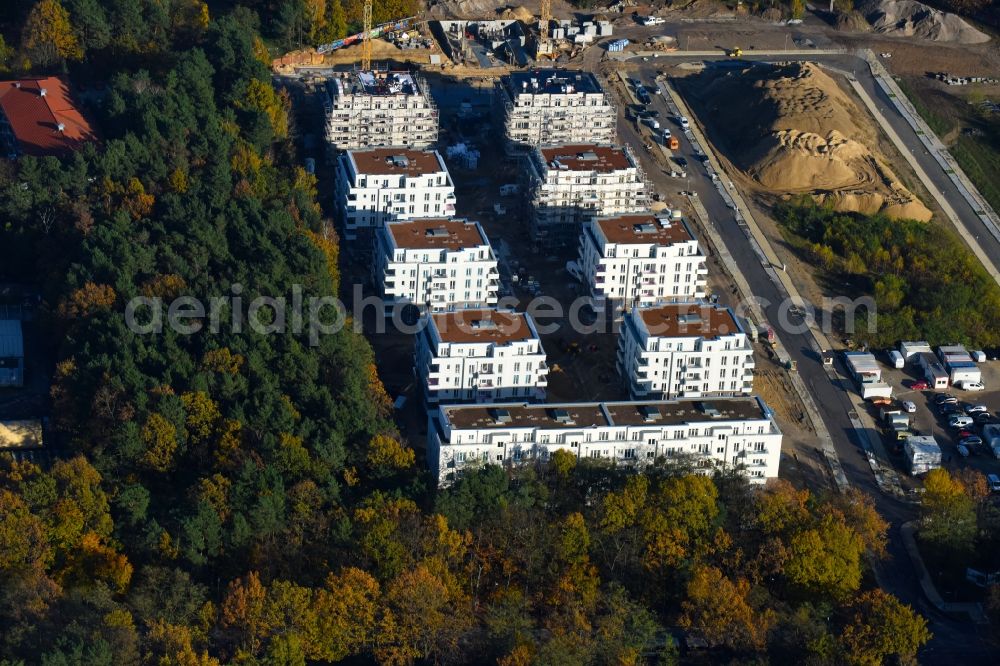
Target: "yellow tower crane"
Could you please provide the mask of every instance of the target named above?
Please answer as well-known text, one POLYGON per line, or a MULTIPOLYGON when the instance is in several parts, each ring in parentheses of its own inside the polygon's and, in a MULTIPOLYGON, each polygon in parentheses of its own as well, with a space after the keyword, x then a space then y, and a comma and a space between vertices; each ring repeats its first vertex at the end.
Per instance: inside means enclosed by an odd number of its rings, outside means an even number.
POLYGON ((365 0, 363 8, 362 66, 361 67, 362 71, 370 71, 372 66, 371 62, 372 56, 371 34, 372 30, 372 0, 365 0))
POLYGON ((539 47, 538 52, 540 55, 544 53, 548 55, 548 49, 546 47, 549 43, 548 34, 549 36, 549 27, 551 19, 551 0, 540 0, 540 16, 538 25, 539 37, 539 47))

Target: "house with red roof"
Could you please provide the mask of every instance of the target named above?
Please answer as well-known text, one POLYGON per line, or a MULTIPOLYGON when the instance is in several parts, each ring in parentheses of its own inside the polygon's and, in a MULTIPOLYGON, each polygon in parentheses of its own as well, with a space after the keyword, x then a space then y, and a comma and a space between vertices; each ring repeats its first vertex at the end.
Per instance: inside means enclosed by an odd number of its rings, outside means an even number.
POLYGON ((67 81, 61 77, 44 77, 0 82, 0 150, 12 158, 22 155, 43 156, 61 156, 76 150, 86 142, 97 140, 96 132, 73 101, 67 81))

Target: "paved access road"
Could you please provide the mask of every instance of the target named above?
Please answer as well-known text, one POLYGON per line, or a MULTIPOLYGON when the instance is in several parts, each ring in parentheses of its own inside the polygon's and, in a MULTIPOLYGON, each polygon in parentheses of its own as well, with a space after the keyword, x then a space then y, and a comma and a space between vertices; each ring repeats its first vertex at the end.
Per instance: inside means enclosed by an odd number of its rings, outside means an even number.
MULTIPOLYGON (((881 494, 849 416, 852 406, 839 382, 833 383, 813 348, 813 340, 805 326, 790 318, 791 327, 775 326, 775 331, 819 407, 821 416, 833 440, 838 457, 850 483, 873 497, 881 514, 892 526, 889 548, 890 560, 880 568, 879 576, 883 585, 903 601, 919 609, 929 620, 936 638, 922 655, 923 659, 936 662, 952 662, 960 656, 966 662, 976 663, 980 657, 986 662, 990 654, 989 647, 979 636, 979 629, 970 623, 955 621, 941 614, 926 602, 918 587, 916 574, 898 538, 898 527, 915 516, 914 506, 881 494)), ((772 325, 788 318, 785 309, 781 312, 783 293, 768 274, 769 267, 764 265, 753 249, 732 210, 707 175, 700 160, 694 156, 691 144, 672 116, 662 95, 654 95, 649 107, 658 111, 661 130, 669 128, 680 140, 681 148, 677 153, 687 159, 688 179, 677 179, 665 177, 651 154, 643 149, 644 138, 639 135, 631 122, 620 122, 619 135, 634 147, 651 179, 668 202, 678 199, 680 189, 696 193, 714 225, 772 325)), ((656 88, 656 66, 651 59, 649 64, 643 63, 638 77, 645 87, 656 88)), ((848 70, 851 63, 864 62, 849 56, 838 56, 833 66, 848 70)), ((846 377, 846 369, 841 367, 840 374, 846 377)))
MULTIPOLYGON (((996 273, 1000 271, 1000 240, 986 227, 974 208, 962 194, 942 165, 930 154, 916 132, 875 79, 867 62, 859 56, 821 51, 814 52, 793 51, 789 52, 744 52, 743 62, 782 62, 792 60, 813 61, 852 75, 879 107, 878 123, 889 126, 900 137, 908 152, 902 156, 910 163, 911 170, 921 169, 938 195, 944 198, 957 217, 957 229, 967 243, 978 245, 996 273)), ((690 62, 726 62, 732 60, 720 53, 692 55, 681 52, 670 52, 639 63, 645 79, 649 79, 663 63, 690 62)))

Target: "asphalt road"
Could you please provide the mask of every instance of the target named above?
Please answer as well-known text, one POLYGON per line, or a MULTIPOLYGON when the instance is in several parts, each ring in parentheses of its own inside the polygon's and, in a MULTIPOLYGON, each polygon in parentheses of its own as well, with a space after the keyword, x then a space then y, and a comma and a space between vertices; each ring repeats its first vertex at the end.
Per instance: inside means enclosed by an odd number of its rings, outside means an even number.
MULTIPOLYGON (((941 165, 926 149, 918 135, 872 75, 868 65, 863 59, 852 55, 818 55, 808 57, 808 59, 845 72, 851 72, 872 99, 878 104, 882 118, 902 140, 909 153, 908 157, 921 167, 939 194, 943 195, 957 216, 957 221, 969 236, 972 242, 976 242, 987 256, 995 269, 1000 270, 1000 241, 986 228, 973 207, 964 197, 941 165)), ((777 54, 758 56, 744 52, 743 62, 782 62, 791 59, 788 55, 777 54)), ((729 60, 726 56, 686 58, 674 52, 669 58, 670 63, 683 61, 724 62, 729 60)), ((640 68, 647 79, 665 60, 658 58, 642 64, 640 68)))
MULTIPOLYGON (((840 385, 832 382, 813 347, 812 338, 803 326, 780 327, 773 324, 782 320, 778 311, 784 295, 771 279, 737 222, 734 214, 708 177, 702 164, 693 154, 691 145, 672 117, 661 95, 654 95, 650 108, 658 110, 661 129, 670 128, 682 146, 675 152, 688 160, 687 180, 670 178, 642 147, 644 140, 629 121, 619 122, 619 134, 635 148, 648 175, 668 202, 676 199, 680 190, 695 191, 756 298, 761 300, 762 308, 820 409, 821 416, 833 440, 835 449, 850 483, 873 497, 879 511, 891 524, 888 562, 879 567, 880 582, 901 600, 920 610, 928 619, 935 637, 920 656, 924 662, 952 662, 959 658, 968 663, 990 662, 990 646, 983 641, 976 626, 967 622, 954 620, 940 613, 925 600, 917 583, 917 576, 899 539, 898 526, 916 516, 914 507, 881 493, 848 415, 852 406, 840 385)), ((647 66, 641 66, 638 77, 645 86, 655 89, 656 63, 652 60, 647 66)), ((833 66, 850 71, 852 65, 862 61, 848 56, 831 58, 833 66)), ((897 113, 900 137, 909 127, 897 113)), ((868 76, 867 86, 870 94, 876 94, 874 81, 868 76)), ((840 367, 841 376, 846 376, 846 369, 840 367)), ((920 143, 910 129, 913 141, 920 143)))

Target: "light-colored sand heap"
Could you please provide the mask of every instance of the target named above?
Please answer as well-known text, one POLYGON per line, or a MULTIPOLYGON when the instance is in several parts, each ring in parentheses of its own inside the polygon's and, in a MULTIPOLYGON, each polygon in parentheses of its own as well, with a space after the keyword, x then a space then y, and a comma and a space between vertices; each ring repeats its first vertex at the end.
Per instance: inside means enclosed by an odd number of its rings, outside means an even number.
POLYGON ((528 24, 532 23, 536 20, 534 14, 529 10, 522 6, 515 6, 504 10, 500 15, 502 19, 509 20, 518 20, 528 24))
POLYGON ((869 213, 882 212, 890 216, 929 220, 931 212, 901 184, 887 165, 869 149, 875 138, 873 130, 859 124, 864 116, 852 99, 823 71, 811 63, 798 63, 780 67, 761 65, 725 72, 706 72, 706 85, 699 94, 712 117, 712 124, 724 134, 724 143, 733 162, 764 187, 779 194, 809 194, 821 201, 830 201, 839 210, 869 213))
POLYGON ((865 16, 875 32, 893 36, 914 37, 935 41, 965 44, 977 44, 989 41, 989 36, 973 27, 963 19, 955 15, 935 9, 914 0, 865 0, 858 5, 858 11, 865 16))

